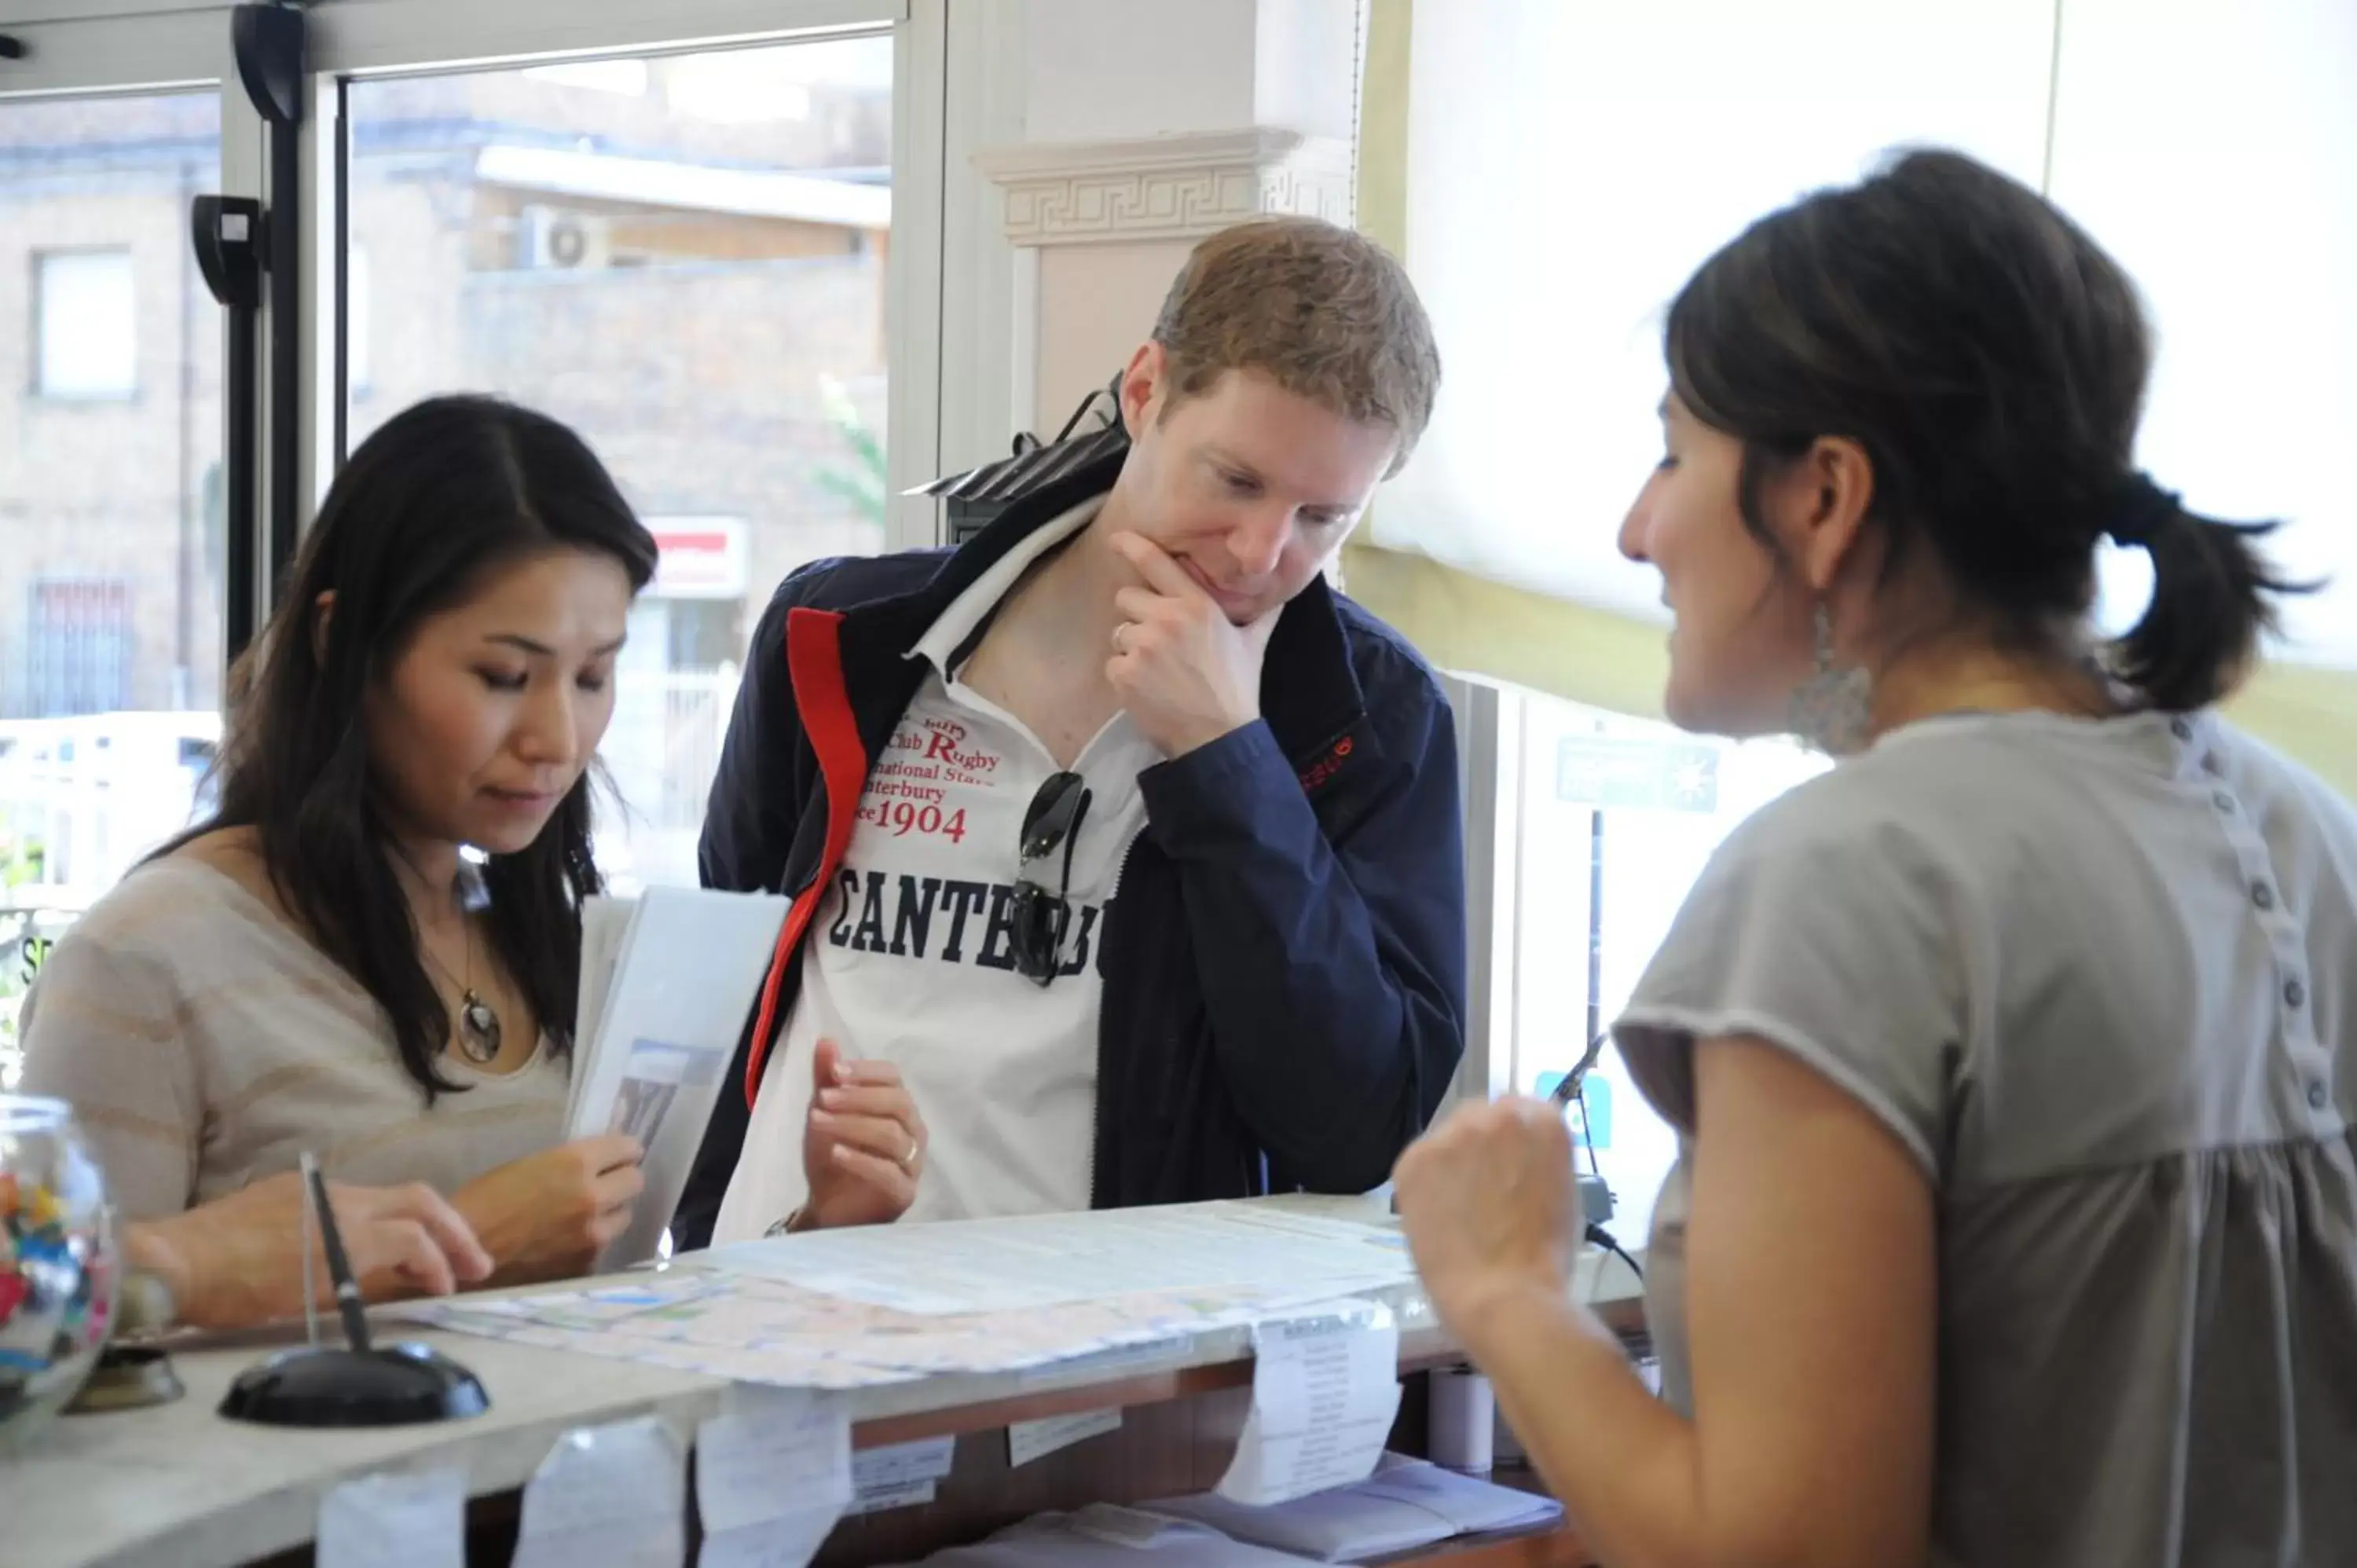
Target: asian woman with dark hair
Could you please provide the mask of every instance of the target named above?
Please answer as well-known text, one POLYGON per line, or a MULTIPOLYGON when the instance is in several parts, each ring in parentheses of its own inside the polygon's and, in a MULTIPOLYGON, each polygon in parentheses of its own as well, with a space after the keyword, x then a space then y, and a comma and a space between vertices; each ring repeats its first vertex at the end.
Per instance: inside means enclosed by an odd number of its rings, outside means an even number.
POLYGON ((590 449, 555 420, 486 397, 442 397, 399 413, 351 455, 307 537, 278 613, 237 673, 214 818, 141 866, 90 911, 51 957, 25 1015, 25 1088, 73 1102, 130 1226, 130 1255, 172 1285, 183 1320, 220 1326, 300 1308, 298 1155, 314 1150, 333 1176, 341 1227, 365 1287, 378 1294, 578 1273, 625 1223, 640 1182, 636 1144, 618 1135, 562 1143, 584 897, 601 887, 591 847, 590 765, 613 708, 614 669, 632 598, 652 576, 657 549, 590 449))

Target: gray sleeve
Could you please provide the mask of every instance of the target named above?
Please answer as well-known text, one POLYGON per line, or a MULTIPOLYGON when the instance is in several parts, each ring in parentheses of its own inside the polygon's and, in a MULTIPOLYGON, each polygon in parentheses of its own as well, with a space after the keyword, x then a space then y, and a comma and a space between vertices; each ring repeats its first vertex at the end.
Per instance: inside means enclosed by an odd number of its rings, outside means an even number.
POLYGON ((1792 1054, 1864 1105, 1891 1130, 1934 1181, 1941 1172, 1953 1073, 1965 1035, 1957 897, 1936 861, 1913 836, 1892 826, 1824 822, 1824 813, 1771 809, 1730 837, 1698 880, 1615 1028, 1615 1039, 1640 1090, 1672 1123, 1689 1135, 1695 1128, 1693 1047, 1700 1040, 1738 1035, 1758 1037, 1792 1054))
POLYGON ((125 1219, 154 1219, 180 1213, 193 1202, 200 1148, 202 1112, 192 1044, 186 1036, 172 982, 164 966, 143 954, 115 947, 91 930, 70 930, 44 964, 21 1015, 24 1091, 67 1100, 106 1181, 110 1198, 125 1219))

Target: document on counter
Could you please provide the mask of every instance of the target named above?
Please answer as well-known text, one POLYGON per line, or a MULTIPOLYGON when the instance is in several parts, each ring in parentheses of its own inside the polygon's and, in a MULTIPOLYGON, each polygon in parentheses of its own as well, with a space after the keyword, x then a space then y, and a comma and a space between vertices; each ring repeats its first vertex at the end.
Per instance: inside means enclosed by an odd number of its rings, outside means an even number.
POLYGON ((813 1391, 740 1384, 728 1391, 722 1412, 702 1423, 697 1436, 696 1493, 703 1534, 698 1568, 804 1568, 841 1518, 853 1495, 849 1419, 840 1399, 813 1391))
POLYGON ((1397 1322, 1381 1303, 1347 1301, 1298 1318, 1261 1323, 1254 1330, 1255 1358, 1253 1403, 1232 1465, 1215 1490, 1220 1498, 1247 1505, 1275 1504, 1368 1478, 1383 1453, 1399 1404, 1397 1322))
POLYGON ((645 1187, 628 1230, 602 1252, 593 1273, 612 1273, 651 1259, 681 1195, 745 1023, 762 983, 788 905, 782 897, 655 886, 630 904, 596 900, 585 911, 577 1036, 566 1136, 576 1138, 612 1132, 629 1133, 643 1145, 645 1187))
POLYGON ((443 1468, 422 1472, 379 1474, 335 1485, 322 1499, 317 1524, 316 1562, 319 1568, 465 1568, 464 1537, 467 1478, 463 1470, 443 1468))
POLYGON ((659 1419, 648 1416, 571 1431, 559 1440, 523 1490, 520 1531, 511 1568, 677 1568, 685 1555, 684 1455, 659 1419))
POLYGON ((1020 1216, 933 1225, 850 1228, 734 1244, 697 1255, 697 1266, 743 1276, 783 1280, 823 1294, 912 1313, 939 1315, 1029 1311, 1132 1294, 1257 1287, 1299 1303, 1327 1300, 1412 1281, 1413 1270, 1396 1228, 1295 1211, 1265 1200, 1221 1202, 1122 1211, 1020 1216))

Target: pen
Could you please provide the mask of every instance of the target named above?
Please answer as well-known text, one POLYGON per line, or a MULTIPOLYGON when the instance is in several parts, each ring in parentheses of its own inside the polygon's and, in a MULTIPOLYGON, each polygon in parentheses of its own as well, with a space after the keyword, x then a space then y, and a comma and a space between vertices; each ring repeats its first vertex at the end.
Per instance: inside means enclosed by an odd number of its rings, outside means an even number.
POLYGON ((1550 1096, 1552 1102, 1558 1107, 1568 1107, 1578 1095, 1585 1077, 1598 1058, 1609 1035, 1598 1034, 1589 1044, 1584 1055, 1571 1070, 1556 1084, 1550 1096))
POLYGON ((315 1158, 307 1153, 301 1157, 302 1167, 309 1186, 312 1200, 316 1205, 329 1277, 351 1348, 364 1354, 371 1350, 371 1338, 360 1288, 353 1275, 333 1214, 324 1178, 315 1158))

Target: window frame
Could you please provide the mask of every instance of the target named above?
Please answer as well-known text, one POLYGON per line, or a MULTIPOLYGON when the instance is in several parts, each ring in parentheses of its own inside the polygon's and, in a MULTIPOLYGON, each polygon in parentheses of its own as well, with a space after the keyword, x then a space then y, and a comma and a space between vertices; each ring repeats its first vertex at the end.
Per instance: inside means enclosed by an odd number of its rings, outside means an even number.
POLYGON ((343 329, 348 300, 342 259, 345 82, 424 72, 500 69, 878 34, 888 29, 894 40, 892 231, 887 261, 888 550, 930 546, 941 539, 938 502, 904 494, 942 472, 941 445, 942 303, 946 0, 345 0, 307 12, 312 26, 302 167, 304 384, 298 394, 307 423, 298 460, 302 517, 307 526, 339 464, 344 400, 343 329))
MULTIPOLYGON (((957 16, 960 49, 952 60, 949 0, 337 0, 307 7, 307 113, 299 147, 300 258, 297 518, 307 527, 336 468, 342 385, 341 84, 345 79, 708 49, 889 30, 894 41, 894 213, 887 274, 888 550, 932 546, 945 537, 938 501, 905 493, 951 469, 996 454, 1014 431, 1011 252, 998 231, 995 194, 966 156, 977 146, 1019 135, 1020 102, 1008 66, 1023 35, 1015 7, 964 8, 957 16)), ((231 6, 216 0, 98 0, 96 10, 70 0, 0 0, 0 27, 27 46, 25 59, 0 62, 0 99, 212 89, 221 100, 221 194, 270 200, 266 126, 240 87, 230 39, 231 6)), ((259 443, 268 452, 269 355, 261 352, 259 443)), ((256 511, 270 510, 266 462, 256 511)), ((255 330, 265 345, 270 327, 266 304, 255 330)), ((264 584, 256 603, 266 617, 273 585, 264 584)))

